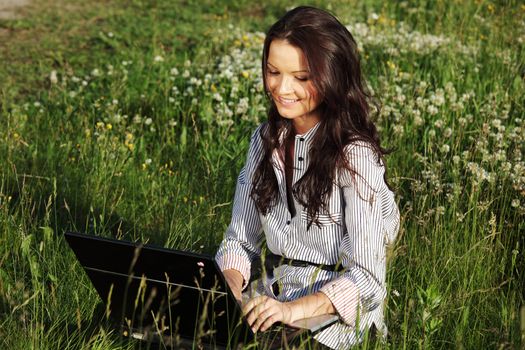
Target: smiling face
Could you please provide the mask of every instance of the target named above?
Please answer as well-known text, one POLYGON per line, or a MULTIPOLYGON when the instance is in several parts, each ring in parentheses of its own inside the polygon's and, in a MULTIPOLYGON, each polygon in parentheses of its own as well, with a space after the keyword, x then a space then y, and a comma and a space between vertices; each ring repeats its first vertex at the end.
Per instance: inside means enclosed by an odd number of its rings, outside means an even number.
POLYGON ((318 122, 320 118, 317 108, 320 103, 318 95, 310 79, 307 62, 302 50, 292 45, 285 40, 276 39, 271 42, 267 59, 266 76, 267 89, 270 93, 280 115, 285 118, 292 120, 297 133, 301 134, 306 132, 318 122))

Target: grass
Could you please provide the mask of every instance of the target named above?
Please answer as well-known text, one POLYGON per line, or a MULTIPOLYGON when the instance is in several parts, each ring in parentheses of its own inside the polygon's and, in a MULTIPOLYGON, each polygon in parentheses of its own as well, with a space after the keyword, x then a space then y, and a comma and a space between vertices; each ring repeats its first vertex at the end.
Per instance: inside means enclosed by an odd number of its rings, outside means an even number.
MULTIPOLYGON (((258 82, 261 33, 291 5, 279 0, 253 6, 250 2, 138 1, 52 1, 36 2, 23 10, 20 19, 0 21, 0 58, 9 64, 0 65, 0 166, 0 347, 5 348, 80 348, 121 349, 135 346, 124 342, 108 326, 96 323, 98 297, 62 238, 66 229, 151 242, 170 247, 213 253, 229 221, 236 176, 243 163, 250 133, 265 115, 258 82)), ((360 42, 366 77, 384 106, 377 120, 385 145, 396 149, 388 159, 389 176, 396 190, 402 215, 401 234, 391 254, 388 276, 389 296, 385 314, 390 333, 387 344, 365 344, 361 348, 518 349, 525 345, 523 310, 524 304, 525 189, 524 140, 524 72, 525 8, 517 2, 459 1, 416 1, 386 3, 379 1, 316 1, 315 5, 333 10, 360 42)))

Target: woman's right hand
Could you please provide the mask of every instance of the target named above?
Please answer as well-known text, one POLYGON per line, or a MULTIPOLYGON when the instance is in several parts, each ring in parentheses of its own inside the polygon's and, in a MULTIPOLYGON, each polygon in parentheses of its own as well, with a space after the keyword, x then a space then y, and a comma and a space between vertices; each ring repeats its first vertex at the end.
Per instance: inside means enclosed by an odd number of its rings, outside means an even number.
POLYGON ((244 280, 242 274, 238 271, 234 269, 228 269, 223 271, 223 274, 229 286, 232 291, 234 296, 239 303, 240 304, 242 304, 241 299, 242 301, 242 288, 244 280))

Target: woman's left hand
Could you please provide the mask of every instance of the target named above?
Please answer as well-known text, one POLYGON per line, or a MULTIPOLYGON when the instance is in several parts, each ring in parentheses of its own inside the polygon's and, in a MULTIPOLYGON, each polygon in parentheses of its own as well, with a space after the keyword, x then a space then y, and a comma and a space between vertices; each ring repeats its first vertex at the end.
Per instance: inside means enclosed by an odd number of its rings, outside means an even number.
POLYGON ((258 331, 266 331, 273 323, 280 322, 287 324, 293 323, 292 316, 292 307, 287 303, 280 302, 267 296, 260 296, 252 299, 243 307, 243 311, 247 318, 247 320, 254 333, 258 331))

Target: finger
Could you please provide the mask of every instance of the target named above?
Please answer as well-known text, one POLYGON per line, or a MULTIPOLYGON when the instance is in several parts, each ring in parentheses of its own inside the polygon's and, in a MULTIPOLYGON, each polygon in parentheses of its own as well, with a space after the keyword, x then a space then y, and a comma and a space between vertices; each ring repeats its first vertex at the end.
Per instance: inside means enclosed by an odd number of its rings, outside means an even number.
POLYGON ((247 322, 251 327, 258 317, 259 317, 260 313, 264 311, 264 300, 265 299, 261 298, 260 299, 254 300, 253 304, 246 308, 246 312, 245 313, 247 322))
POLYGON ((255 321, 252 326, 253 329, 263 331, 269 328, 274 323, 279 321, 283 321, 283 313, 281 308, 280 303, 272 299, 269 300, 271 301, 264 304, 264 310, 263 308, 258 316, 257 316, 255 321))
POLYGON ((250 300, 243 308, 243 313, 246 315, 252 311, 255 307, 263 302, 265 302, 263 301, 269 297, 264 296, 260 296, 250 300))
POLYGON ((279 321, 276 314, 273 314, 266 318, 266 319, 262 324, 260 327, 260 331, 263 332, 270 328, 273 324, 279 321))
POLYGON ((255 317, 255 320, 252 326, 252 330, 255 332, 259 330, 261 326, 268 318, 269 317, 271 317, 273 313, 271 309, 267 309, 263 311, 260 314, 255 317))

